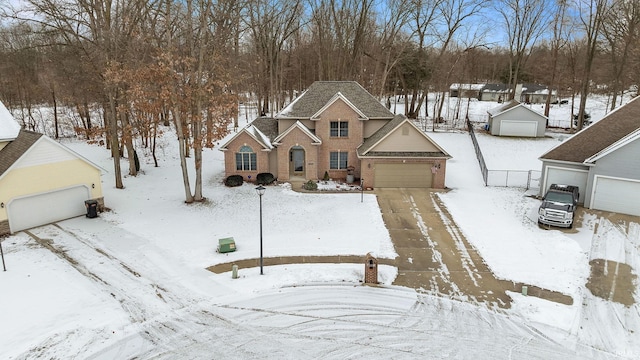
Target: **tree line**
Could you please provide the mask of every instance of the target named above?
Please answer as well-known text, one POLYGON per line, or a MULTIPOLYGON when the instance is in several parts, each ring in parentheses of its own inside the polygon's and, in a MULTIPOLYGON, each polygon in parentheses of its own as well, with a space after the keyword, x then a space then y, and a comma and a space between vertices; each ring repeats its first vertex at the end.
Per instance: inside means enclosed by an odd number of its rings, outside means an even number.
POLYGON ((577 115, 581 129, 587 95, 594 91, 609 93, 611 110, 617 106, 622 92, 640 82, 640 0, 206 0, 24 0, 18 5, 0 5, 0 97, 7 107, 22 111, 21 124, 28 129, 36 128, 30 111, 40 104, 52 106, 57 137, 57 107, 73 108, 81 120, 77 128, 88 137, 103 136, 112 152, 117 188, 124 187, 119 159, 122 155, 129 159, 128 175, 137 175, 136 147, 147 147, 155 159, 155 140, 165 125, 174 124, 179 142, 186 202, 202 201, 202 148, 211 147, 237 123, 239 103, 255 99, 260 114, 272 115, 316 80, 355 80, 380 99, 402 95, 409 118, 422 113, 439 119, 450 83, 507 83, 514 89, 517 83, 532 82, 548 85, 562 96, 582 95, 577 115), (194 156, 195 187, 191 189, 186 157, 194 156), (427 103, 427 94, 437 94, 435 103, 427 103))

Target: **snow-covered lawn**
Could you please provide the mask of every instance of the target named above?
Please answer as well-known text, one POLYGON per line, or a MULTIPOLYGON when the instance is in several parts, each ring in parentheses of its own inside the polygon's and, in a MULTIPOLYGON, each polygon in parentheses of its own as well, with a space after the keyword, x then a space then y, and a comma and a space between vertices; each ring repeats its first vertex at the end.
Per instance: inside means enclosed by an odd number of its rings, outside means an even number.
MULTIPOLYGON (((629 263, 637 273, 638 225, 628 225, 628 235, 618 226, 590 214, 575 233, 538 229, 534 216, 539 202, 518 188, 485 187, 468 133, 428 133, 454 157, 447 163, 447 193, 440 195, 461 230, 499 278, 532 284, 571 295, 575 302, 570 307, 515 293, 512 309, 498 313, 476 304, 461 303, 391 286, 397 271, 385 265, 380 270, 381 288, 361 287, 364 266, 349 264, 306 264, 266 267, 262 277, 257 268, 241 269, 239 279, 231 279, 231 273, 214 274, 204 270, 209 265, 259 257, 259 197, 250 183, 237 188, 223 187, 223 154, 216 150, 205 151, 204 190, 207 202, 186 206, 173 139, 164 139, 158 169, 143 157, 141 176, 124 178, 125 190, 116 190, 111 172, 102 176, 106 205, 112 210, 95 219, 77 218, 33 230, 32 234, 61 252, 55 255, 23 232, 3 240, 7 271, 0 273, 0 359, 35 358, 147 359, 244 358, 338 359, 369 356, 376 358, 466 358, 485 359, 519 357, 529 359, 640 358, 640 314, 636 287, 636 304, 629 307, 594 297, 585 287, 592 255, 629 263), (234 237, 239 250, 226 254, 215 253, 218 238, 234 237)), ((395 253, 373 194, 356 192, 305 194, 292 191, 288 184, 269 186, 263 198, 264 255, 363 255, 371 251, 378 257, 394 258, 395 253)), ((540 141, 479 136, 490 169, 539 169, 539 156, 560 141, 555 135, 540 141)), ((107 149, 71 141, 64 144, 108 170, 113 167, 107 149)))

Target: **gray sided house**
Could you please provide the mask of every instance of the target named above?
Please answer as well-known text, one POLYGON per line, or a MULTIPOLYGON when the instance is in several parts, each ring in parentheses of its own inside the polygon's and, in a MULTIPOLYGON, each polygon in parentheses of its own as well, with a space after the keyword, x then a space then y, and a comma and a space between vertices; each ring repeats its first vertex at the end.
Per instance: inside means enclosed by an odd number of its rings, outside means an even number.
POLYGON ((352 81, 320 81, 312 84, 307 91, 294 100, 273 118, 258 118, 237 133, 219 149, 225 152, 225 175, 240 175, 249 182, 260 173, 271 173, 281 181, 322 179, 326 175, 333 179, 363 179, 364 187, 420 187, 445 188, 446 161, 452 157, 404 116, 393 114, 359 84, 352 81))
MULTIPOLYGON (((547 86, 538 84, 526 83, 522 84, 518 84, 516 88, 514 99, 527 104, 541 104, 546 103, 547 98, 551 92, 551 101, 554 102, 557 98, 555 91, 550 91, 547 86)), ((487 84, 482 87, 479 94, 478 99, 482 101, 505 101, 509 99, 509 94, 512 92, 507 84, 487 84)))
POLYGON ((532 137, 544 137, 548 118, 543 115, 523 104, 515 100, 512 100, 488 111, 488 122, 489 130, 492 135, 501 136, 532 137))
POLYGON ((580 186, 580 201, 587 208, 640 216, 640 97, 636 97, 628 103, 618 108, 599 121, 589 126, 541 156, 542 166, 540 195, 544 194, 551 184, 556 183, 580 186))
POLYGON ((471 98, 478 99, 483 88, 484 88, 485 84, 472 84, 458 83, 454 83, 450 86, 449 93, 450 97, 471 98))

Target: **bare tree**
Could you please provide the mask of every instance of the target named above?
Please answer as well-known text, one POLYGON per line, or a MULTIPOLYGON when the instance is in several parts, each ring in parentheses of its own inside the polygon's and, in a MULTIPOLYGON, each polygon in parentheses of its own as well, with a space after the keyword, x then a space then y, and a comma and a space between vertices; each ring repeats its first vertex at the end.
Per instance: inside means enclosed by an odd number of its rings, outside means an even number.
POLYGON ((612 111, 617 105, 617 99, 618 93, 622 93, 624 86, 622 77, 629 61, 630 55, 640 36, 640 1, 616 1, 603 19, 602 32, 604 38, 606 42, 605 51, 609 54, 611 63, 610 67, 612 84, 610 89, 612 97, 610 108, 612 111))
MULTIPOLYGON (((409 43, 409 34, 403 34, 403 30, 409 20, 410 10, 410 0, 387 0, 382 6, 384 10, 380 15, 381 23, 380 32, 377 37, 379 44, 377 48, 380 52, 373 54, 369 53, 367 55, 377 60, 376 64, 382 64, 381 75, 375 77, 379 79, 379 97, 382 98, 386 88, 387 79, 389 74, 399 61, 404 54, 405 49, 409 43)), ((376 71, 376 75, 380 72, 376 71)))
POLYGON ((279 2, 275 2, 260 0, 249 0, 247 3, 245 20, 249 29, 256 54, 259 58, 257 73, 260 95, 262 99, 262 113, 272 112, 284 102, 280 97, 280 77, 281 71, 280 67, 281 55, 285 44, 300 27, 300 21, 303 8, 301 0, 283 0, 279 2))
POLYGON ((550 5, 547 0, 499 0, 497 10, 502 17, 503 23, 508 41, 508 46, 510 54, 509 83, 511 88, 510 99, 514 99, 516 86, 519 82, 520 73, 526 64, 527 59, 533 46, 547 25, 548 21, 550 5))
MULTIPOLYGON (((118 114, 117 110, 121 89, 107 82, 107 73, 122 64, 129 44, 134 37, 142 33, 139 28, 156 8, 157 1, 142 1, 111 0, 98 2, 87 0, 25 0, 27 10, 19 11, 11 15, 15 19, 35 24, 43 32, 54 32, 59 34, 67 46, 77 47, 93 70, 102 80, 106 106, 105 111, 114 166, 116 188, 123 188, 120 161, 118 114)), ((133 156, 129 152, 129 161, 134 162, 133 156)))
MULTIPOLYGON (((544 115, 549 117, 550 105, 554 87, 556 84, 556 77, 558 69, 559 51, 567 43, 567 24, 566 22, 567 18, 566 14, 568 5, 566 0, 558 0, 556 4, 557 8, 553 16, 552 27, 552 33, 553 35, 550 41, 551 52, 551 68, 550 81, 548 89, 549 92, 545 104, 544 115)), ((560 91, 556 86, 556 92, 560 91)))
POLYGON ((581 95, 577 120, 577 132, 583 128, 586 103, 590 88, 592 66, 595 58, 597 47, 599 43, 598 38, 600 34, 603 21, 606 16, 609 7, 608 0, 575 0, 578 13, 577 20, 583 31, 586 51, 584 59, 584 66, 580 88, 580 95, 581 95))

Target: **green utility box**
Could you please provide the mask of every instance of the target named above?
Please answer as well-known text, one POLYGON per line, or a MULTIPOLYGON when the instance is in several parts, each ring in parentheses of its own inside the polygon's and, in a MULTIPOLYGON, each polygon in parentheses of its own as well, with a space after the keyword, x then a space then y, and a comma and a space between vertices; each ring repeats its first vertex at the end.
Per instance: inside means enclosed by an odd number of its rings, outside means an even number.
POLYGON ((222 253, 232 252, 236 251, 236 247, 234 239, 231 237, 229 238, 225 238, 219 239, 219 243, 217 248, 217 252, 222 253))

